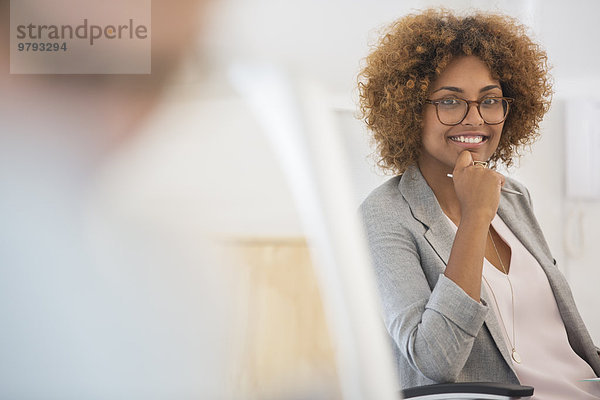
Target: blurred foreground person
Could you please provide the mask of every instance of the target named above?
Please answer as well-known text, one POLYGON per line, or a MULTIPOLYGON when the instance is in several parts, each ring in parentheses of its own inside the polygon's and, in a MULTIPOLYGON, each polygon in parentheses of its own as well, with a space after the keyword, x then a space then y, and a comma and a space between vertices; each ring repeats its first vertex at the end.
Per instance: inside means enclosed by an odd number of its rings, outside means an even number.
MULTIPOLYGON (((0 352, 0 398, 89 399, 171 399, 228 397, 224 386, 229 348, 229 298, 222 295, 232 288, 202 240, 203 227, 191 220, 187 226, 171 223, 182 215, 166 193, 158 215, 150 212, 154 209, 140 200, 137 213, 126 214, 117 206, 123 201, 97 184, 113 155, 132 144, 152 116, 164 90, 183 57, 192 52, 204 11, 204 1, 152 1, 152 75, 9 75, 9 0, 0 1, 2 61, 0 79, 0 190, 3 194, 0 203, 0 317, 2 321, 0 352)), ((128 167, 126 158, 121 171, 128 167)))

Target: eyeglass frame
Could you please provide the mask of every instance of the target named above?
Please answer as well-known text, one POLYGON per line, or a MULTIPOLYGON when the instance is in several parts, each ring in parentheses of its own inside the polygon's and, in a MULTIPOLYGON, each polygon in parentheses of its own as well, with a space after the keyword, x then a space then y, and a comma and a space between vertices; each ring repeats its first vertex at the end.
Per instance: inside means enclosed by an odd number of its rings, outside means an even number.
POLYGON ((460 98, 452 98, 454 99, 463 101, 467 103, 467 108, 465 113, 463 117, 458 122, 451 124, 445 123, 440 120, 439 113, 438 104, 443 101, 449 99, 447 98, 434 100, 430 99, 426 99, 424 103, 432 104, 435 106, 437 119, 442 124, 448 126, 454 126, 458 125, 463 122, 466 117, 469 113, 472 104, 476 104, 478 113, 484 122, 489 125, 496 125, 500 124, 504 122, 508 116, 510 109, 510 105, 514 100, 514 98, 498 96, 489 96, 491 97, 486 97, 480 100, 468 100, 460 98), (480 103, 488 99, 499 99, 506 100, 507 104, 506 112, 502 120, 498 122, 490 123, 485 120, 481 113, 480 106, 482 104, 480 103))

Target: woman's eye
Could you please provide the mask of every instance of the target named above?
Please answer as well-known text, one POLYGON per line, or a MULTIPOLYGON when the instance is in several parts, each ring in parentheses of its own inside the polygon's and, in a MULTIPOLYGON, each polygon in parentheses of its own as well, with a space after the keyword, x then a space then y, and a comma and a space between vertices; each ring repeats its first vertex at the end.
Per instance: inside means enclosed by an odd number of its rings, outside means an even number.
POLYGON ((459 100, 450 98, 448 99, 444 99, 440 101, 440 105, 441 104, 444 106, 448 106, 457 105, 459 100))
POLYGON ((494 98, 485 98, 481 103, 485 105, 494 105, 498 104, 499 100, 500 99, 494 98))

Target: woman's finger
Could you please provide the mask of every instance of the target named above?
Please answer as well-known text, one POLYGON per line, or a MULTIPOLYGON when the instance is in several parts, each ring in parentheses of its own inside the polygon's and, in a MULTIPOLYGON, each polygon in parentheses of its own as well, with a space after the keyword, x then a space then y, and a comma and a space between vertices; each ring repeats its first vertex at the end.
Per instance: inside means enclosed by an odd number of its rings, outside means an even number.
POLYGON ((473 160, 472 155, 468 150, 464 150, 464 151, 460 153, 458 158, 455 164, 454 173, 455 171, 464 169, 473 164, 473 160))

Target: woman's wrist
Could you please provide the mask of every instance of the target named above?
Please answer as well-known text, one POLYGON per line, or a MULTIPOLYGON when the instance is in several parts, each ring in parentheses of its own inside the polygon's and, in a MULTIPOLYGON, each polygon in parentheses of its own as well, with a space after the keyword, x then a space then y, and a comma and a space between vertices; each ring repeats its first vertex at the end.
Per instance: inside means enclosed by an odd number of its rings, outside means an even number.
POLYGON ((475 228, 479 227, 487 231, 495 215, 486 210, 475 210, 468 212, 463 212, 461 218, 460 225, 464 224, 469 226, 475 228))

